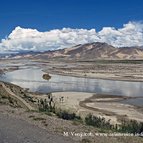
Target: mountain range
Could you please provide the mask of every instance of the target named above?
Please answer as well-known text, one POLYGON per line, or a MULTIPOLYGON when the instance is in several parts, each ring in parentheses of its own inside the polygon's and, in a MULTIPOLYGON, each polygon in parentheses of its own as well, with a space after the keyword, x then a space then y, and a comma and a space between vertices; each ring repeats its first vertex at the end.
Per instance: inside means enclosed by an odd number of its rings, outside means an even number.
POLYGON ((106 43, 94 42, 95 43, 90 43, 77 45, 69 48, 61 49, 53 51, 37 52, 30 51, 24 52, 20 52, 15 54, 11 54, 7 57, 16 59, 20 58, 41 59, 58 59, 56 58, 65 59, 78 59, 82 60, 97 59, 121 59, 119 60, 126 59, 143 59, 143 47, 125 47, 119 48, 113 47, 113 46, 106 43))

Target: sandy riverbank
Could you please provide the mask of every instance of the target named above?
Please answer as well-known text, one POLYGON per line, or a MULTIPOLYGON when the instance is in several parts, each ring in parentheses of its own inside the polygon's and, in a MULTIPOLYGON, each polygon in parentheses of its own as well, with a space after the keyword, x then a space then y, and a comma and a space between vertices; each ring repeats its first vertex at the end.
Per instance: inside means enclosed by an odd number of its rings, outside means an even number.
POLYGON ((119 61, 116 63, 113 61, 108 62, 104 61, 91 61, 87 62, 73 61, 61 61, 63 62, 55 61, 49 61, 43 68, 45 72, 53 74, 58 74, 68 76, 82 77, 91 78, 102 79, 113 80, 132 81, 143 81, 143 64, 141 63, 122 63, 122 61, 119 61))
POLYGON ((119 123, 119 120, 124 119, 131 119, 143 122, 143 113, 140 112, 136 110, 136 107, 128 104, 123 104, 117 101, 125 100, 132 97, 118 96, 112 96, 106 95, 108 96, 97 95, 93 93, 72 92, 71 92, 57 92, 52 94, 59 102, 59 107, 73 111, 74 111, 81 116, 84 116, 88 114, 89 113, 91 113, 97 116, 101 116, 106 118, 106 120, 112 119, 111 120, 112 124, 119 123), (60 102, 59 98, 63 97, 63 102, 60 102))
POLYGON ((143 64, 141 61, 140 63, 133 61, 126 63, 117 60, 116 62, 111 60, 109 62, 105 60, 93 61, 89 61, 85 62, 81 61, 64 61, 48 60, 38 61, 32 60, 28 62, 22 62, 22 60, 2 60, 1 62, 0 60, 0 64, 8 64, 6 68, 5 66, 0 67, 0 73, 8 72, 13 70, 17 70, 19 68, 23 66, 37 66, 41 68, 44 72, 52 74, 56 74, 60 75, 78 77, 91 78, 100 79, 115 80, 128 81, 143 82, 143 64))
MULTIPOLYGON (((141 107, 137 107, 132 105, 126 104, 121 103, 120 101, 125 101, 123 100, 138 98, 143 98, 141 97, 135 97, 123 96, 103 95, 99 95, 95 93, 75 92, 54 92, 56 93, 52 93, 53 99, 56 104, 57 107, 75 112, 82 117, 85 117, 87 114, 91 113, 95 115, 96 116, 101 116, 106 118, 106 120, 110 120, 114 124, 118 123, 122 119, 131 119, 143 122, 143 111, 142 113, 140 108, 143 108, 141 107)), ((30 93, 15 85, 11 84, 3 83, 1 81, 2 86, 0 91, 7 96, 9 96, 15 100, 14 104, 23 105, 20 103, 23 103, 27 110, 27 107, 31 107, 32 109, 37 108, 36 105, 39 99, 46 99, 48 102, 48 95, 46 94, 30 93), (35 104, 31 103, 35 101, 35 104)))
POLYGON ((42 70, 45 72, 49 74, 53 74, 65 76, 69 76, 83 78, 98 79, 109 80, 122 81, 137 82, 143 82, 143 75, 128 75, 130 76, 126 75, 117 75, 113 73, 97 73, 99 72, 95 73, 89 72, 87 73, 82 71, 78 71, 68 72, 63 70, 59 71, 49 70, 42 70))
MULTIPOLYGON (((71 92, 55 92, 57 93, 52 93, 52 95, 57 102, 59 107, 65 109, 76 112, 76 113, 82 115, 80 116, 84 116, 90 113, 91 113, 97 116, 101 116, 106 118, 107 120, 111 119, 112 123, 117 123, 117 114, 116 114, 112 112, 116 109, 115 108, 123 111, 127 113, 131 111, 129 109, 133 108, 132 110, 132 114, 139 115, 136 110, 132 107, 128 105, 126 109, 122 104, 118 104, 118 101, 121 100, 126 99, 126 97, 118 96, 114 97, 109 95, 100 96, 102 95, 97 95, 94 93, 71 92), (81 103, 85 103, 85 106, 81 106, 80 102, 81 103), (94 103, 97 102, 96 107, 91 103, 94 103), (115 102, 115 105, 113 106, 112 102, 115 102), (61 101, 60 99, 62 96, 63 100, 61 101), (110 103, 107 107, 106 103, 110 103), (108 109, 112 109, 110 107, 113 107, 112 111, 108 109), (101 105, 106 104, 103 106, 101 105), (99 108, 102 107, 103 109, 99 108), (107 110, 104 112, 102 111, 107 110)), ((22 108, 16 107, 12 107, 8 105, 6 105, 0 104, 0 114, 2 114, 6 115, 9 119, 13 119, 18 122, 21 120, 28 122, 29 126, 38 126, 37 131, 41 132, 41 128, 45 130, 50 134, 54 134, 54 139, 56 139, 56 135, 57 136, 62 138, 63 132, 75 132, 75 131, 79 133, 82 132, 94 132, 92 133, 100 132, 99 129, 88 126, 86 126, 83 124, 78 123, 78 124, 73 121, 67 121, 60 119, 59 119, 55 116, 50 116, 36 111, 26 112, 26 110, 22 108)), ((111 138, 103 137, 88 137, 86 138, 92 142, 94 142, 98 140, 99 143, 108 142, 119 142, 118 140, 122 141, 123 142, 127 139, 130 143, 130 140, 136 140, 140 142, 142 141, 137 138, 135 138, 131 139, 130 137, 126 138, 122 137, 109 137, 111 138)), ((20 91, 22 91, 23 90, 19 87, 12 84, 11 84, 4 83, 6 84, 8 88, 13 89, 13 91, 19 95, 20 91)), ((44 99, 47 98, 47 95, 41 95, 37 93, 28 93, 28 98, 30 95, 35 98, 40 98, 44 99)), ((82 138, 70 136, 70 137, 66 139, 75 142, 82 142, 82 138)), ((2 125, 4 121, 0 119, 0 124, 2 125)), ((19 124, 21 127, 22 129, 23 124, 19 124)), ((11 131, 16 129, 12 127, 11 131)), ((115 112, 119 113, 121 112, 119 111, 115 111, 115 112)), ((28 126, 23 127, 28 129, 28 126)), ((120 117, 124 117, 122 116, 120 115, 120 117)), ((139 119, 141 116, 140 114, 139 119)), ((5 127, 8 128, 8 126, 5 127)), ((23 129, 22 132, 24 132, 23 129)))

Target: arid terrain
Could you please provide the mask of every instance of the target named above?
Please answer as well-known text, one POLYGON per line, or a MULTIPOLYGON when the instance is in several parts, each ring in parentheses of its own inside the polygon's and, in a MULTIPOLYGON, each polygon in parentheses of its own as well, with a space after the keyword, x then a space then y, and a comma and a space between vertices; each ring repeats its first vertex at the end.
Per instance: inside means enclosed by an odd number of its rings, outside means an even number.
POLYGON ((118 48, 113 46, 106 43, 98 42, 94 42, 92 43, 82 44, 76 45, 72 47, 68 47, 63 49, 59 49, 50 51, 40 52, 26 52, 18 54, 15 54, 9 55, 9 57, 17 59, 24 58, 35 59, 33 58, 40 59, 54 59, 79 60, 98 60, 96 59, 105 60, 139 60, 143 59, 143 51, 142 46, 126 47, 118 48))
MULTIPOLYGON (((126 143, 130 142, 135 143, 140 143, 142 142, 142 138, 138 137, 125 137, 121 136, 117 137, 112 136, 112 137, 101 136, 97 136, 96 133, 101 132, 100 129, 89 126, 87 126, 77 121, 69 121, 57 118, 56 116, 47 115, 47 114, 40 112, 35 111, 37 110, 28 111, 26 107, 21 108, 21 103, 18 103, 19 100, 11 100, 3 97, 4 92, 2 92, 4 88, 1 88, 0 113, 1 118, 0 116, 1 136, 1 141, 6 141, 11 143, 14 142, 19 142, 19 140, 28 141, 35 143, 43 143, 48 141, 53 143, 58 142, 63 142, 68 143, 72 142, 74 143, 79 142, 83 143, 88 142, 103 143, 107 141, 111 143, 117 142, 115 143, 122 142, 126 143), (74 132, 78 134, 79 135, 71 135, 71 134, 67 137, 64 136, 64 132, 68 132, 69 133, 74 132), (96 136, 90 136, 90 134, 82 137, 80 136, 85 133, 89 133, 94 134, 96 136), (18 102, 13 102, 16 101, 18 102), (6 138, 4 137, 7 136, 6 138)), ((64 96, 64 100, 58 103, 62 106, 59 106, 64 108, 65 107, 69 110, 77 110, 76 113, 80 112, 82 113, 86 113, 91 110, 79 104, 84 98, 87 99, 83 102, 89 103, 89 98, 93 100, 94 100, 96 96, 95 94, 92 98, 92 94, 84 93, 55 93, 52 95, 58 99, 59 99, 60 96, 64 96)), ((23 92, 20 94, 20 91, 23 89, 13 85, 9 85, 5 84, 11 90, 18 95, 20 95, 18 98, 22 98, 23 92)), ((41 98, 45 99, 48 97, 45 95, 31 94, 31 95, 25 92, 24 92, 26 96, 31 97, 34 99, 38 97, 41 98)), ((121 100, 121 97, 114 98, 112 97, 108 98, 108 99, 97 96, 97 101, 104 100, 121 100)), ((98 110, 93 113, 102 113, 102 111, 98 110)), ((30 101, 26 100, 28 106, 28 103, 30 106, 30 101)), ((125 110, 122 111, 126 112, 128 105, 125 110)), ((8 95, 12 98, 13 98, 12 95, 8 95)), ((131 108, 131 110, 135 110, 133 109, 131 108)), ((106 103, 105 106, 106 108, 106 103)), ((123 106, 122 109, 124 108, 123 106)))
MULTIPOLYGON (((81 133, 85 132, 90 133, 109 132, 105 130, 104 131, 99 128, 88 126, 81 122, 73 120, 73 121, 64 120, 59 118, 53 113, 38 112, 39 100, 49 100, 48 94, 41 94, 37 92, 30 92, 26 89, 12 84, 0 81, 0 115, 1 113, 0 124, 1 128, 4 128, 3 123, 6 127, 5 134, 9 136, 16 136, 16 134, 6 133, 8 128, 5 122, 10 120, 14 124, 17 122, 19 128, 22 128, 23 124, 26 127, 20 132, 24 132, 24 130, 28 130, 32 125, 35 131, 31 133, 33 136, 37 136, 38 131, 45 135, 45 138, 49 138, 50 143, 51 142, 59 142, 63 140, 66 142, 83 142, 81 143, 90 142, 95 142, 102 143, 106 141, 111 142, 121 143, 122 142, 127 143, 131 142, 136 143, 142 142, 142 138, 138 137, 108 137, 90 136, 80 137, 75 135, 71 135, 67 137, 64 136, 64 132, 72 132, 81 133), (56 140, 50 140, 52 138, 56 140), (46 132, 48 132, 46 136, 46 132)), ((54 74, 68 76, 89 78, 96 79, 104 79, 129 81, 142 82, 143 80, 143 60, 90 60, 75 60, 67 59, 69 60, 57 59, 39 59, 33 58, 29 60, 17 59, 4 59, 0 61, 1 66, 1 74, 20 69, 22 67, 30 67, 35 66, 41 68, 42 71, 46 72, 49 78, 44 79, 48 81, 52 78, 51 74, 54 74)), ((142 98, 142 96, 140 97, 128 96, 124 95, 118 96, 102 94, 93 93, 73 92, 55 92, 51 93, 52 99, 57 108, 71 112, 74 112, 78 115, 84 119, 89 113, 90 113, 98 117, 105 118, 106 121, 110 121, 112 125, 120 124, 122 120, 135 120, 138 122, 143 122, 143 107, 126 104, 121 103, 120 101, 124 101, 129 99, 142 98)), ((39 143, 45 143, 42 135, 39 139, 39 143)), ((20 138, 27 138, 27 134, 20 134, 20 138)), ((36 138, 30 137, 28 139, 34 142, 36 138)), ((12 130, 14 129, 14 126, 11 126, 12 130)))

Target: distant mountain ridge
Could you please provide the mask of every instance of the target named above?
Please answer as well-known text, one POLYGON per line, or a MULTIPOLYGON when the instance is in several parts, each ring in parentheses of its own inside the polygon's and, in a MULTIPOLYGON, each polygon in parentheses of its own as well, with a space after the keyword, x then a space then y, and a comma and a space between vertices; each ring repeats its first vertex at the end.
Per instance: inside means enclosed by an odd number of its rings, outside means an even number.
POLYGON ((38 52, 34 52, 30 51, 28 52, 11 55, 10 58, 26 58, 35 59, 33 58, 40 59, 47 59, 56 58, 73 59, 80 59, 84 60, 89 59, 126 59, 143 59, 143 47, 130 47, 116 48, 106 43, 94 42, 95 43, 90 43, 77 45, 70 48, 61 49, 53 51, 38 52))

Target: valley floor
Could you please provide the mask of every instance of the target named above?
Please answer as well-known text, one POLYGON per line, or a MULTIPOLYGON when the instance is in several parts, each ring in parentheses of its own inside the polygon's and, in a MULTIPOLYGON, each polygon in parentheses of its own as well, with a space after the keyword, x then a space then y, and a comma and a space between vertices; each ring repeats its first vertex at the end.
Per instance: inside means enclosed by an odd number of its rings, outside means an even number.
POLYGON ((55 60, 57 61, 49 61, 48 63, 44 63, 44 68, 48 73, 52 73, 64 75, 82 77, 94 78, 105 79, 119 80, 132 81, 143 81, 143 61, 111 61, 99 61, 101 60, 93 61, 59 61, 55 60))
MULTIPOLYGON (((68 121, 60 119, 54 116, 50 116, 40 112, 34 111, 28 111, 22 108, 7 105, 7 99, 6 103, 0 102, 0 140, 5 141, 9 143, 14 142, 16 143, 20 140, 29 142, 34 143, 44 143, 46 140, 52 143, 61 142, 78 142, 82 143, 87 142, 102 143, 106 142, 115 143, 128 143, 130 142, 135 143, 139 143, 143 142, 143 139, 139 137, 103 137, 99 136, 80 138, 82 137, 73 136, 65 137, 63 136, 64 132, 78 132, 76 133, 87 132, 97 133, 101 132, 101 130, 73 121, 68 121), (19 136, 15 136, 19 133, 16 132, 20 132, 19 136), (30 130, 30 133, 26 131, 30 130)), ((122 100, 126 100, 125 96, 117 96, 113 98, 111 95, 105 97, 101 95, 100 96, 95 93, 59 92, 57 93, 51 93, 57 102, 59 107, 65 109, 75 112, 81 116, 85 116, 89 113, 100 116, 104 117, 108 120, 110 119, 113 124, 117 123, 124 118, 137 120, 142 121, 143 117, 142 106, 141 108, 126 104, 122 104, 118 101, 122 100), (58 101, 62 97, 64 101, 58 101)), ((123 63, 121 62, 117 63, 115 62, 111 63, 106 61, 106 62, 93 62, 58 61, 40 61, 32 60, 36 66, 40 67, 45 71, 50 74, 51 73, 81 77, 98 78, 118 80, 139 81, 143 81, 143 62, 131 63, 123 63)), ((12 89, 15 93, 16 96, 22 94, 22 99, 24 94, 23 90, 19 87, 11 85, 8 85, 0 87, 0 94, 8 91, 8 88, 12 89)), ((47 98, 47 96, 42 96, 35 93, 28 93, 28 97, 29 96, 33 98, 47 98)), ((14 60, 10 62, 17 65, 17 63, 21 64, 21 61, 14 60)), ((9 70, 5 67, 2 71, 6 72, 9 70)), ((4 61, 5 63, 9 63, 9 61, 4 61)), ((30 66, 30 63, 26 65, 30 66)), ((11 95, 11 92, 7 93, 11 95)), ((127 98, 132 98, 131 96, 127 98)))

